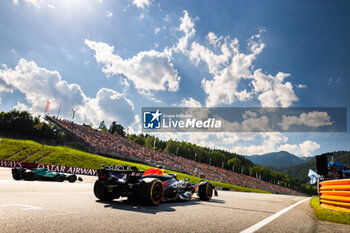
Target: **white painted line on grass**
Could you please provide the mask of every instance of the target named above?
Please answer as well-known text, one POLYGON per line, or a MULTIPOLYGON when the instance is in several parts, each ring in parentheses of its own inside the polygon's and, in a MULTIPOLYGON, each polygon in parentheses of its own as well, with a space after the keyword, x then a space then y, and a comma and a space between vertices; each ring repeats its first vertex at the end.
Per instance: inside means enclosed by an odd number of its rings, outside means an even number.
POLYGON ((8 207, 17 206, 26 207, 21 209, 23 210, 28 210, 41 209, 41 207, 34 206, 23 204, 2 204, 4 205, 0 205, 0 207, 8 207))
POLYGON ((306 199, 300 201, 278 212, 263 220, 240 232, 243 233, 252 233, 258 230, 267 224, 271 222, 275 219, 282 215, 293 208, 307 200, 311 199, 310 198, 306 198, 306 199))

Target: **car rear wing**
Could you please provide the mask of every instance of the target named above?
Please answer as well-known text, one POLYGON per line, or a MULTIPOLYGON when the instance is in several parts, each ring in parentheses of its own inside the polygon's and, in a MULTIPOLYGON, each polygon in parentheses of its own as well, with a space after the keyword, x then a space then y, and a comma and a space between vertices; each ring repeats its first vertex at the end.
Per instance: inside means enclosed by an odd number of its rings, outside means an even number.
POLYGON ((113 176, 124 179, 127 183, 134 183, 142 177, 144 173, 144 171, 136 169, 138 168, 134 166, 130 166, 122 165, 124 166, 108 165, 102 165, 103 169, 97 171, 99 179, 105 179, 109 177, 113 176))

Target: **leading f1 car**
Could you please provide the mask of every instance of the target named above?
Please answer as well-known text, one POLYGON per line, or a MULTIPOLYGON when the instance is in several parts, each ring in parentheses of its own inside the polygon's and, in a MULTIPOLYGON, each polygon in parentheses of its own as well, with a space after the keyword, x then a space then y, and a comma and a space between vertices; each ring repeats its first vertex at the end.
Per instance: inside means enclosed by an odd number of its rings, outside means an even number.
POLYGON ((164 169, 158 168, 152 168, 142 172, 133 166, 123 166, 103 165, 103 169, 97 171, 98 175, 98 180, 96 180, 94 187, 94 193, 97 198, 103 201, 110 201, 122 197, 127 197, 130 201, 157 206, 163 201, 189 201, 196 192, 201 200, 208 201, 212 198, 213 192, 213 187, 211 183, 207 181, 201 181, 199 185, 191 183, 186 180, 178 180, 175 174, 164 173, 164 169))
POLYGON ((23 179, 29 181, 37 180, 46 181, 53 181, 62 182, 66 180, 70 182, 70 183, 74 183, 77 179, 82 182, 82 178, 77 178, 76 174, 68 175, 67 175, 63 173, 59 173, 51 171, 46 168, 37 168, 32 170, 21 167, 17 167, 12 169, 12 175, 15 180, 19 180, 23 179))

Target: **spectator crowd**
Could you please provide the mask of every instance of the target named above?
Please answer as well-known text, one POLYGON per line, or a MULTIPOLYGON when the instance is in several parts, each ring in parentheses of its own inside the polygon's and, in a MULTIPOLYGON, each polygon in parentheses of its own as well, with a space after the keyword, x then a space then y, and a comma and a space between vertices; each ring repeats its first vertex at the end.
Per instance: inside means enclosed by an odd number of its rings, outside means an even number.
POLYGON ((163 165, 170 170, 178 170, 183 171, 191 175, 224 183, 236 185, 244 187, 265 190, 274 193, 287 193, 300 194, 300 192, 278 185, 269 183, 254 177, 236 173, 232 171, 187 159, 180 156, 171 155, 167 153, 158 151, 143 147, 128 139, 123 137, 94 129, 87 126, 75 124, 75 123, 53 117, 47 116, 47 119, 57 125, 65 131, 76 138, 95 152, 102 152, 105 154, 117 154, 124 158, 140 161, 147 163, 163 165))

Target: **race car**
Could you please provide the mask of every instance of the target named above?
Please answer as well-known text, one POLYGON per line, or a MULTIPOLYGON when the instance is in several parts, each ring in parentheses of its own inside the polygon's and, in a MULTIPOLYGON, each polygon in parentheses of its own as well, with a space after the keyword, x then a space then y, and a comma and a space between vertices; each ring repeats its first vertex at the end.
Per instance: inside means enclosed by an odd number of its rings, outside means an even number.
POLYGON ((94 193, 97 198, 103 201, 111 201, 120 197, 127 197, 129 201, 138 202, 144 204, 157 206, 163 201, 189 201, 196 192, 201 200, 208 201, 212 198, 213 192, 213 187, 211 183, 207 181, 201 181, 199 185, 187 182, 187 180, 178 180, 175 174, 165 173, 163 168, 152 168, 142 172, 133 166, 123 166, 103 165, 103 169, 97 171, 98 177, 94 186, 94 193))
MULTIPOLYGON (((37 180, 50 181, 55 181, 62 182, 66 180, 70 182, 70 183, 74 183, 77 179, 77 177, 75 174, 69 175, 62 173, 53 172, 49 170, 46 168, 39 168, 31 170, 21 167, 17 167, 12 169, 12 175, 15 180, 19 180, 23 179, 29 181, 37 180)), ((81 179, 80 176, 78 180, 82 181, 82 177, 81 179)))

